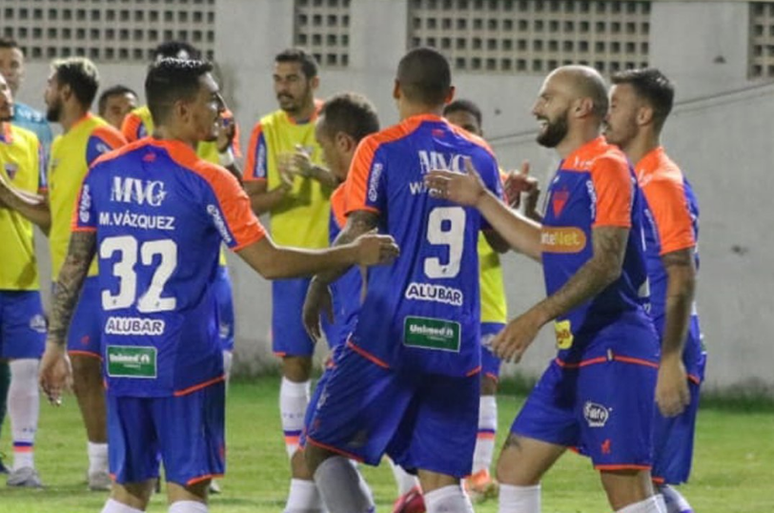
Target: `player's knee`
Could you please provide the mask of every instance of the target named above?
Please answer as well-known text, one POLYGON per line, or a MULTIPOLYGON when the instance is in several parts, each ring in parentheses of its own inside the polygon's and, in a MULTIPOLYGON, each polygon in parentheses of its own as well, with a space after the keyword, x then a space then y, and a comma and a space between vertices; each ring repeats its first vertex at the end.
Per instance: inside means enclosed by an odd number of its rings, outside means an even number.
POLYGON ((327 459, 337 454, 317 446, 308 443, 302 452, 305 464, 310 476, 313 476, 319 466, 327 459))
POLYGON ((298 448, 291 458, 291 463, 292 477, 296 479, 301 479, 309 481, 313 480, 313 474, 310 470, 306 462, 305 452, 305 448, 298 448))
POLYGON ((499 482, 516 486, 532 486, 540 484, 541 476, 536 472, 532 472, 530 463, 526 460, 517 436, 511 433, 497 461, 495 472, 499 482))
POLYGON ((498 387, 498 383, 497 380, 490 376, 484 374, 481 381, 481 396, 490 395, 496 395, 498 387))
POLYGON ((600 477, 611 507, 616 511, 625 507, 645 500, 654 494, 654 493, 649 471, 636 469, 622 469, 618 470, 606 470, 600 472, 600 477))
POLYGON ((309 380, 311 376, 312 362, 311 356, 287 356, 282 358, 282 373, 284 377, 291 381, 298 383, 304 382, 309 380))
POLYGON ((153 491, 153 479, 139 483, 126 483, 124 484, 114 483, 111 489, 110 498, 120 503, 142 511, 146 509, 153 491))
POLYGON ((95 388, 102 390, 102 378, 100 366, 100 360, 96 358, 84 356, 73 356, 71 360, 73 375, 73 387, 76 394, 84 393, 95 388))

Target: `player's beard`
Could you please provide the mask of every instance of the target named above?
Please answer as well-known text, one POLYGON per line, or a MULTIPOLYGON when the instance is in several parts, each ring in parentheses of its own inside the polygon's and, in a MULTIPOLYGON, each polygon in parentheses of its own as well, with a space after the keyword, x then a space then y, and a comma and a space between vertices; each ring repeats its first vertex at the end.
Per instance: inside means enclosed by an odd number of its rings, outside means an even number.
POLYGON ((58 97, 52 104, 47 106, 46 117, 47 121, 52 122, 58 122, 60 118, 62 109, 62 105, 61 101, 58 97))
POLYGON ((7 122, 12 120, 14 113, 14 108, 13 103, 8 103, 0 109, 0 122, 7 122))
POLYGON ((536 140, 538 144, 548 148, 554 148, 564 139, 568 131, 568 111, 565 111, 553 120, 546 118, 540 118, 547 122, 545 129, 538 136, 536 140))
POLYGON ((622 124, 610 125, 609 123, 605 123, 605 127, 603 133, 608 143, 613 144, 623 149, 633 140, 637 133, 637 126, 635 118, 631 117, 622 124))

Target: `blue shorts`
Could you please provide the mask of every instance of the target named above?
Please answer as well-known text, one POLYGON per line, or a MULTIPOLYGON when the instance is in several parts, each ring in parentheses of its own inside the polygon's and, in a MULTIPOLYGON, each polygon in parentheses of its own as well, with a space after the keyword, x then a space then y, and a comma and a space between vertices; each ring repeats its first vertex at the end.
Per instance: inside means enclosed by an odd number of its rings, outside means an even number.
POLYGON ((652 464, 652 434, 655 384, 657 375, 657 364, 632 363, 627 361, 605 359, 597 364, 594 359, 589 364, 571 368, 562 368, 556 360, 552 362, 535 387, 512 425, 511 432, 517 435, 579 450, 583 454, 589 456, 597 470, 638 469, 650 469, 652 464))
POLYGON ((504 329, 505 324, 497 323, 481 323, 481 353, 482 375, 497 381, 499 380, 501 361, 491 350, 490 345, 492 340, 498 333, 504 329))
POLYGON ((351 346, 344 346, 319 394, 315 409, 306 429, 306 442, 372 465, 378 465, 385 452, 397 464, 408 470, 423 469, 461 478, 470 474, 477 433, 480 386, 480 377, 476 375, 459 378, 403 370, 399 373, 370 361, 353 350, 351 346))
POLYGON ((102 331, 101 320, 101 295, 98 278, 95 276, 86 278, 70 324, 67 339, 67 349, 69 354, 88 356, 102 359, 101 344, 101 335, 102 331))
MULTIPOLYGON (((652 477, 655 482, 676 485, 687 482, 690 474, 692 462, 695 428, 699 402, 700 384, 689 379, 689 388, 692 400, 683 413, 675 417, 667 418, 662 415, 656 406, 654 416, 654 460, 652 472, 652 477)), ((706 359, 702 357, 698 372, 703 376, 706 359)))
POLYGON ((39 359, 44 351, 46 335, 46 323, 39 291, 0 291, 0 358, 7 359, 39 359))
MULTIPOLYGON (((272 283, 272 351, 279 356, 307 356, 311 357, 314 352, 314 342, 307 333, 303 325, 302 318, 303 305, 310 282, 309 278, 277 280, 272 283)), ((328 322, 326 316, 322 316, 322 327, 328 340, 335 340, 335 335, 328 322)))
POLYGON ((118 484, 139 483, 159 476, 159 463, 164 462, 166 480, 184 486, 189 486, 201 481, 224 475, 225 466, 225 385, 222 381, 186 395, 154 398, 150 397, 115 396, 107 391, 107 414, 109 465, 111 475, 118 484))
POLYGON ((233 299, 232 286, 229 274, 228 267, 219 265, 214 286, 217 306, 218 331, 221 344, 221 349, 225 351, 233 351, 234 345, 234 320, 235 320, 233 299))

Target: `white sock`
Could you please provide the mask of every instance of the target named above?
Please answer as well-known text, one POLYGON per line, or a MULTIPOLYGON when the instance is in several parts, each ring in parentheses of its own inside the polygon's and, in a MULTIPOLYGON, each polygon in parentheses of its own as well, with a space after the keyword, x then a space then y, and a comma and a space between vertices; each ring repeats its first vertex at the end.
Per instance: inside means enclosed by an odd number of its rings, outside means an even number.
POLYGON ((405 470, 390 459, 388 459, 391 467, 398 490, 398 496, 401 496, 407 493, 416 486, 419 486, 419 481, 417 477, 408 473, 405 470))
POLYGON ((26 467, 34 468, 34 442, 38 425, 39 411, 39 400, 38 377, 39 359, 16 359, 9 362, 11 373, 11 380, 7 400, 13 440, 13 450, 14 456, 13 469, 16 470, 26 467))
POLYGON ((169 505, 168 513, 208 513, 208 508, 207 504, 201 502, 195 501, 177 501, 169 505))
POLYGON ((97 443, 87 442, 87 450, 89 461, 89 474, 96 472, 108 472, 108 443, 97 443))
POLYGON ((303 480, 295 478, 291 480, 290 489, 284 512, 285 513, 319 513, 325 511, 320 494, 314 481, 303 480))
POLYGON ((114 500, 115 499, 108 499, 105 504, 101 512, 102 513, 143 513, 143 510, 139 510, 114 500))
POLYGON ((472 473, 475 474, 482 470, 490 468, 492 462, 495 444, 495 440, 498 418, 496 397, 493 395, 486 395, 480 397, 480 403, 478 429, 478 433, 474 452, 472 473))
POLYGON ((299 438, 304 426, 304 419, 310 396, 310 381, 306 381, 301 383, 295 383, 284 377, 282 379, 280 393, 280 408, 282 423, 282 427, 284 435, 287 453, 289 458, 293 455, 298 448, 299 438))
POLYGON ((616 513, 666 513, 662 508, 656 495, 654 495, 644 500, 627 506, 616 511, 616 513))
POLYGON ((224 372, 226 383, 227 386, 230 380, 231 371, 233 360, 233 352, 231 351, 223 350, 222 352, 224 372))
POLYGON ((314 479, 326 508, 331 512, 368 513, 375 511, 375 506, 369 489, 357 470, 346 458, 339 456, 334 456, 328 458, 320 464, 314 474, 314 479))
POLYGON ((663 496, 663 500, 665 504, 665 511, 668 513, 684 513, 693 511, 691 506, 682 494, 676 489, 668 485, 660 485, 658 488, 658 492, 663 496))
POLYGON ((440 488, 424 494, 424 499, 427 513, 473 513, 472 505, 469 498, 463 491, 460 485, 451 485, 440 488))
POLYGON ((541 485, 525 486, 519 486, 509 485, 501 483, 499 490, 499 513, 540 513, 541 509, 541 485))

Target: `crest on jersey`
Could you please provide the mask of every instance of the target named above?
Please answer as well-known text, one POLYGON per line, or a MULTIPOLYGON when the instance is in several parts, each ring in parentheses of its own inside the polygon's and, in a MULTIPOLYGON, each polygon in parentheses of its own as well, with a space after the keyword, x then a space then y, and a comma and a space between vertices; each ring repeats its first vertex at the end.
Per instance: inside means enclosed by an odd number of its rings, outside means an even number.
POLYGON ((18 164, 11 162, 6 162, 4 166, 5 171, 9 178, 9 179, 13 181, 18 171, 18 164))
POLYGON ((552 206, 553 212, 555 217, 559 217, 569 198, 569 191, 566 189, 562 189, 552 193, 552 206))

